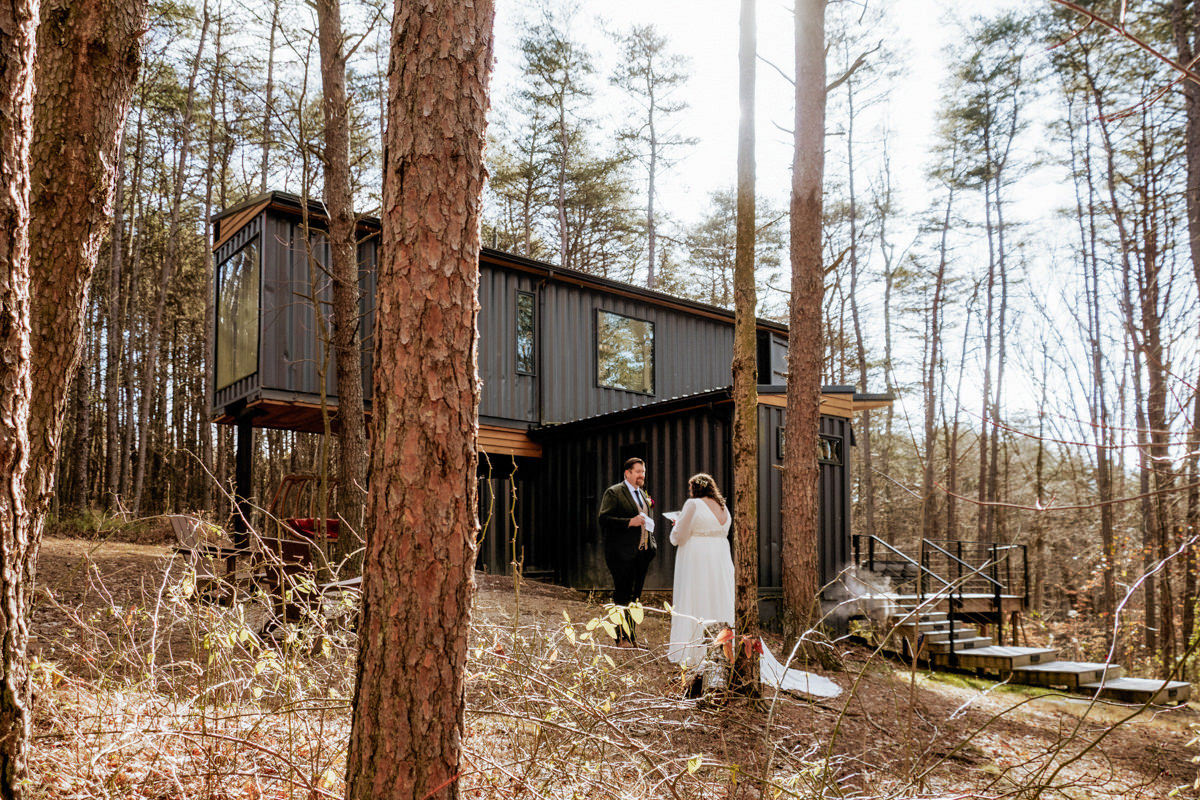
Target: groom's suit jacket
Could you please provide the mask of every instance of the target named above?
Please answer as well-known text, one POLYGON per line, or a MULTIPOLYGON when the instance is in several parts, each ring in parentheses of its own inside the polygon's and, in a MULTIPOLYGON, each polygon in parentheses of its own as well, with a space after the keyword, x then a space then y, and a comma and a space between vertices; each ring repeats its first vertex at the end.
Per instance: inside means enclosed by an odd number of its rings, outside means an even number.
POLYGON ((631 560, 638 556, 642 530, 641 526, 629 526, 629 520, 638 515, 639 511, 635 502, 624 482, 620 482, 609 487, 603 494, 598 514, 598 519, 607 552, 623 560, 631 560))

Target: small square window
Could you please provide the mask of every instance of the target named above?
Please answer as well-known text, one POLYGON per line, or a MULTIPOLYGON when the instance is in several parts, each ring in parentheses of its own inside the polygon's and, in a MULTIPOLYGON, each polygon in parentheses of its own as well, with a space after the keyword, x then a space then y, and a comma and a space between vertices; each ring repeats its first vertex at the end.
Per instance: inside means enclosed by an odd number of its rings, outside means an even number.
POLYGON ((843 462, 842 457, 842 440, 838 438, 826 436, 820 436, 818 446, 818 459, 819 463, 841 466, 843 462))

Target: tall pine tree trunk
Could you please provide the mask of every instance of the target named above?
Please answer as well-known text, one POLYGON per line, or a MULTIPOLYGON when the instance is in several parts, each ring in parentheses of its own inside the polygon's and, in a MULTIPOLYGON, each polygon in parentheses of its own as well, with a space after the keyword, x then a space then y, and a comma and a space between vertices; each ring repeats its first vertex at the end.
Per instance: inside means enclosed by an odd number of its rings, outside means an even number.
POLYGON ((0 0, 0 118, 4 124, 0 126, 0 387, 0 473, 5 477, 0 495, 0 799, 17 800, 24 796, 28 744, 31 731, 30 690, 27 662, 28 612, 33 592, 36 553, 25 496, 25 474, 31 448, 28 435, 31 390, 29 225, 30 221, 30 146, 33 126, 34 58, 38 5, 36 0, 0 0))
POLYGON ((105 427, 107 456, 104 507, 110 509, 115 507, 120 477, 119 386, 123 336, 123 319, 121 313, 121 276, 124 253, 124 176, 125 139, 122 135, 116 164, 117 176, 114 197, 113 223, 111 227, 107 306, 107 324, 105 378, 105 427))
POLYGON ((795 11, 795 118, 792 186, 790 259, 792 264, 787 393, 787 425, 783 483, 782 517, 783 521, 782 551, 785 630, 793 639, 814 620, 813 611, 820 585, 818 553, 820 549, 818 476, 819 410, 823 355, 821 312, 823 303, 822 210, 826 70, 824 52, 825 0, 797 0, 795 11))
MULTIPOLYGON (((1196 285, 1200 291, 1200 84, 1186 79, 1182 84, 1185 103, 1185 146, 1186 178, 1185 189, 1189 253, 1196 285)), ((1173 0, 1172 19, 1179 64, 1192 64, 1200 43, 1200 11, 1195 0, 1173 0)), ((1185 648, 1190 644, 1195 626, 1197 609, 1198 555, 1199 544, 1194 544, 1187 549, 1184 566, 1184 583, 1181 628, 1181 645, 1185 648)), ((1200 379, 1193 383, 1194 406, 1187 466, 1190 484, 1196 484, 1199 458, 1197 452, 1200 446, 1197 442, 1200 435, 1200 379)), ((1200 531, 1200 490, 1194 487, 1188 490, 1184 534, 1186 538, 1195 537, 1200 531)))
POLYGON ((436 800, 456 797, 463 724, 466 654, 477 530, 477 412, 479 399, 476 332, 480 220, 485 169, 482 155, 492 57, 493 4, 489 1, 432 0, 420 5, 398 2, 394 8, 382 218, 382 254, 378 274, 372 462, 357 679, 347 765, 347 796, 352 800, 436 800))
POLYGON ((209 94, 206 161, 203 215, 205 251, 203 261, 205 296, 202 341, 201 395, 197 406, 202 470, 201 475, 202 487, 200 496, 203 508, 213 512, 216 496, 218 475, 214 455, 213 425, 209 420, 209 404, 213 395, 215 376, 215 306, 212 215, 213 209, 214 173, 217 168, 216 149, 217 91, 222 79, 222 45, 223 19, 218 19, 214 45, 215 49, 213 73, 209 94))
POLYGON ((209 7, 206 1, 203 7, 200 36, 191 66, 180 130, 177 161, 174 168, 167 238, 154 313, 144 353, 142 375, 142 397, 140 407, 138 454, 134 491, 133 507, 137 513, 141 512, 144 486, 150 452, 149 439, 150 420, 158 383, 156 376, 167 297, 179 257, 179 242, 182 225, 182 202, 192 141, 196 85, 210 22, 209 7))
MULTIPOLYGON (((852 76, 846 80, 847 97, 846 137, 847 177, 850 240, 847 257, 850 274, 849 300, 858 369, 858 385, 863 392, 868 390, 868 362, 859 306, 858 280, 861 269, 858 244, 858 209, 855 176, 854 145, 855 101, 855 82, 852 76)), ((864 513, 864 533, 870 536, 877 534, 874 481, 871 440, 871 415, 868 410, 862 417, 862 423, 858 427, 858 437, 861 443, 862 466, 859 473, 861 503, 864 513)))
MULTIPOLYGON (((922 473, 922 488, 921 537, 929 539, 937 539, 937 504, 934 491, 936 439, 937 377, 942 358, 942 318, 948 261, 948 238, 953 212, 955 190, 953 181, 947 181, 947 198, 940 234, 937 272, 935 278, 934 293, 929 312, 928 333, 928 356, 923 375, 924 406, 924 440, 925 454, 922 473)), ((957 148, 950 160, 953 166, 957 159, 957 148)))
MULTIPOLYGON (((331 562, 337 564, 359 550, 358 539, 362 535, 367 481, 368 455, 365 429, 361 340, 359 334, 360 312, 359 273, 350 168, 350 111, 346 91, 346 68, 339 0, 317 0, 325 130, 324 173, 324 197, 328 220, 333 302, 332 331, 338 395, 338 506, 336 512, 340 519, 341 533, 332 554, 331 562)), ((361 556, 356 556, 347 563, 348 574, 358 574, 361 570, 361 556)))
MULTIPOLYGON (((738 173, 735 264, 734 273, 735 319, 733 363, 733 398, 734 408, 732 446, 734 480, 733 495, 733 515, 736 522, 736 627, 739 635, 757 637, 758 633, 758 439, 755 252, 756 235, 755 208, 755 93, 756 39, 755 0, 741 0, 739 63, 739 103, 740 109, 737 166, 738 173)), ((750 657, 737 659, 736 684, 744 694, 759 696, 759 662, 752 649, 750 657)))
POLYGON ((66 398, 79 358, 86 296, 104 233, 109 224, 119 147, 140 63, 140 40, 146 26, 146 0, 51 0, 42 5, 38 39, 37 87, 32 154, 30 245, 33 353, 33 367, 39 379, 34 384, 30 419, 31 458, 26 478, 33 528, 34 556, 44 514, 53 490, 66 398))
POLYGON ((264 90, 264 104, 262 126, 260 192, 267 192, 270 160, 272 119, 274 111, 274 76, 276 35, 279 27, 279 16, 281 0, 271 0, 271 16, 267 52, 267 72, 264 90))

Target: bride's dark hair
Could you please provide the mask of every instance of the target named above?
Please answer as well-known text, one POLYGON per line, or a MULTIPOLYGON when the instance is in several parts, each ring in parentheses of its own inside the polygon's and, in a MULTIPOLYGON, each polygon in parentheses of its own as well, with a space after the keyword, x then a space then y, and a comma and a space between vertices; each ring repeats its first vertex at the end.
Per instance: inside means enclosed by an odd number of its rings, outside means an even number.
POLYGON ((689 490, 692 498, 710 498, 716 501, 723 509, 726 505, 725 499, 719 490, 714 480, 711 475, 704 473, 700 473, 693 476, 689 479, 689 490))

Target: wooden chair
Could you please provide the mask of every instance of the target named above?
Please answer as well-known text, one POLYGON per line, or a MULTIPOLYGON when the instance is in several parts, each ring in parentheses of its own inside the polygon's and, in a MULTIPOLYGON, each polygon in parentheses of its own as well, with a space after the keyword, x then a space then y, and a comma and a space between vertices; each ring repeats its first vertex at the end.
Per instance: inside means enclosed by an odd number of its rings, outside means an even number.
POLYGON ((274 535, 264 537, 255 558, 255 572, 260 575, 260 583, 271 599, 273 618, 268 621, 266 629, 272 628, 281 621, 299 621, 307 610, 314 609, 329 585, 317 583, 318 567, 324 564, 324 549, 326 542, 337 539, 339 532, 339 520, 327 518, 336 508, 336 478, 325 479, 328 492, 321 507, 321 477, 311 474, 290 474, 283 478, 272 499, 268 510, 269 528, 274 535), (316 522, 323 509, 326 515, 324 535, 318 535, 316 522))
POLYGON ((183 557, 195 574, 196 597, 201 600, 223 600, 229 595, 226 580, 234 568, 238 551, 222 531, 195 517, 184 515, 168 515, 167 519, 171 526, 175 542, 172 552, 183 557))

